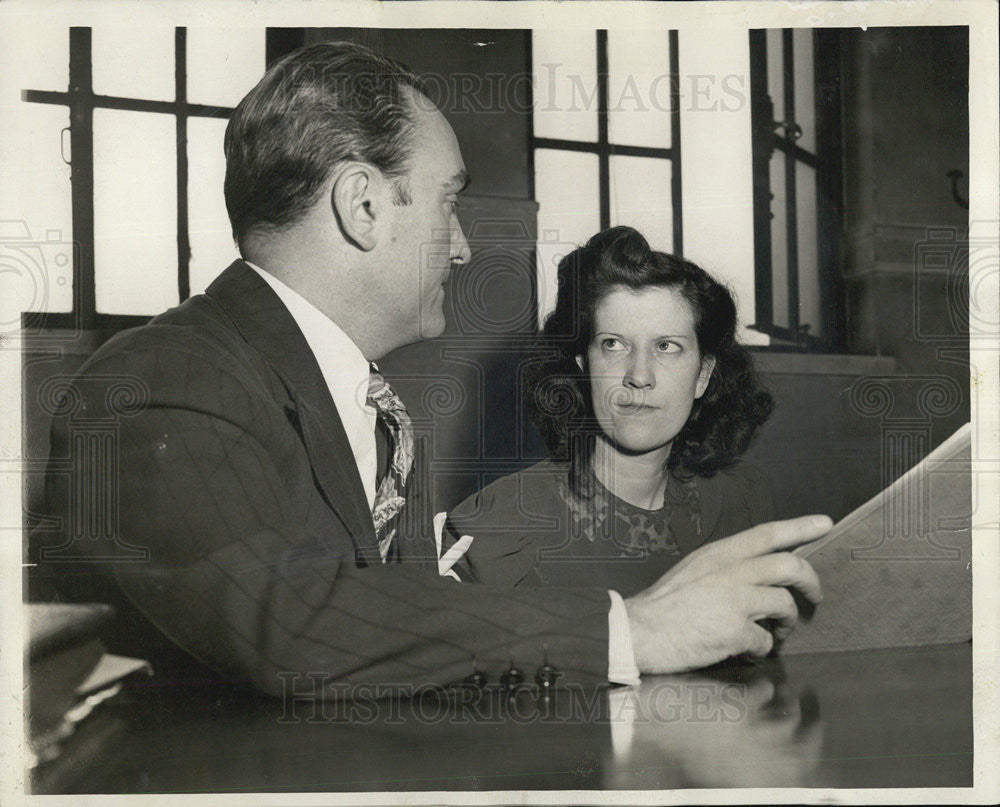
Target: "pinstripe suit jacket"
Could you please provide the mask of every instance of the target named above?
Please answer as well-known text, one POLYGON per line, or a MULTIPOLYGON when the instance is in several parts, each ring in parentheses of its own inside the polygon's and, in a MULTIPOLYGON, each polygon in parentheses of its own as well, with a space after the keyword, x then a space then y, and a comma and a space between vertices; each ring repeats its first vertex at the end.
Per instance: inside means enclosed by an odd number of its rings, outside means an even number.
MULTIPOLYGON (((83 414, 111 418, 117 431, 119 467, 109 466, 117 489, 117 524, 90 539, 67 542, 67 527, 44 543, 62 545, 50 567, 57 576, 107 576, 158 632, 218 673, 279 695, 282 673, 319 673, 332 682, 407 685, 454 682, 468 674, 473 656, 494 681, 511 660, 529 671, 541 663, 544 651, 569 681, 595 683, 606 679, 609 599, 605 589, 509 591, 453 582, 405 560, 380 564, 368 505, 344 429, 315 359, 289 312, 253 270, 237 260, 206 291, 139 328, 117 334, 88 360, 73 383, 74 413, 53 421, 53 459, 57 463, 71 458, 74 427, 83 414), (113 389, 124 379, 143 400, 123 408, 113 389)), ((70 473, 50 473, 46 483, 48 511, 64 524, 100 522, 102 502, 82 494, 78 468, 70 473)))

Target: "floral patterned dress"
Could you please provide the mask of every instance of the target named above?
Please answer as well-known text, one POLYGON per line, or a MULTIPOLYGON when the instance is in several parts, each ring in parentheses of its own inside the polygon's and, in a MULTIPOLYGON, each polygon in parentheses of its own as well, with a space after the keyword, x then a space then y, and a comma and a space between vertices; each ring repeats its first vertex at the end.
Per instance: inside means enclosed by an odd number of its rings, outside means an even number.
POLYGON ((755 468, 741 463, 710 478, 668 479, 663 505, 657 510, 645 510, 616 497, 602 485, 591 472, 578 489, 589 491, 584 495, 570 489, 568 464, 548 460, 496 481, 462 503, 449 514, 443 534, 444 550, 464 536, 473 536, 464 557, 453 567, 460 579, 504 587, 529 585, 596 586, 611 588, 628 597, 648 586, 686 555, 706 543, 772 519, 773 508, 765 479, 755 468))

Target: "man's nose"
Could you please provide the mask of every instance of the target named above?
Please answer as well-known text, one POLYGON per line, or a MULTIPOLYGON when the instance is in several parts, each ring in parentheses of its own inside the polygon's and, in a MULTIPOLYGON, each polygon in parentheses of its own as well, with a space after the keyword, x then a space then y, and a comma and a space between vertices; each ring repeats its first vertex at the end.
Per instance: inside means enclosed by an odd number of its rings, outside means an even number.
POLYGON ((653 358, 647 351, 635 350, 630 360, 623 381, 624 386, 636 389, 651 389, 655 387, 655 374, 653 368, 653 358))
POLYGON ((450 243, 450 258, 453 263, 466 264, 471 260, 471 249, 468 242, 461 224, 458 219, 457 215, 454 215, 452 225, 450 243))

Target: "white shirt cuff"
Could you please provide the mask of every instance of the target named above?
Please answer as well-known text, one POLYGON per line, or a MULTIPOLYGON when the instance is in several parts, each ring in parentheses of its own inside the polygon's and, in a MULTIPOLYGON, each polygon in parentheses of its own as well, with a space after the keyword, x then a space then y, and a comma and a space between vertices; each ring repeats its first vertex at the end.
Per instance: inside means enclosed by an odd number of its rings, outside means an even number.
POLYGON ((622 597, 617 591, 607 590, 611 600, 611 605, 608 616, 609 634, 608 665, 608 680, 613 683, 628 685, 638 685, 640 681, 640 672, 636 664, 627 610, 622 597))

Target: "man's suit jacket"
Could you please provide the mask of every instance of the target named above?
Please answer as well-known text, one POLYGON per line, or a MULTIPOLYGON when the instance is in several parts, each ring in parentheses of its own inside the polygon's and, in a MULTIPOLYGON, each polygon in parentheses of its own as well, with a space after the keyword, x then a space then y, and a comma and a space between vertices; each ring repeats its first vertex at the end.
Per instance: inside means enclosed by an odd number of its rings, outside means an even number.
POLYGON ((107 456, 111 493, 88 496, 77 467, 70 473, 49 473, 46 487, 47 509, 61 528, 42 535, 51 554, 40 566, 61 580, 113 578, 120 592, 166 637, 219 674, 280 695, 283 673, 314 673, 331 682, 410 685, 451 683, 467 675, 475 663, 494 680, 511 661, 530 672, 546 656, 571 681, 597 682, 606 679, 609 597, 603 589, 508 591, 447 580, 406 560, 380 563, 369 508, 344 429, 319 368, 295 321, 265 282, 247 265, 237 260, 207 290, 142 327, 117 334, 84 364, 53 424, 53 462, 79 466, 79 422, 113 422, 118 457, 107 456), (122 387, 133 390, 122 404, 122 387))

